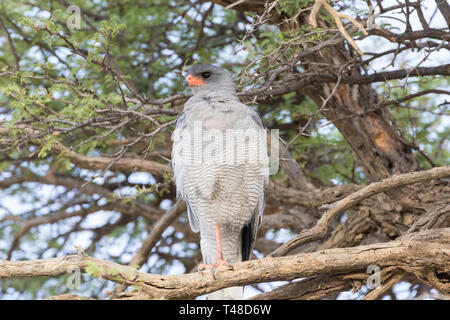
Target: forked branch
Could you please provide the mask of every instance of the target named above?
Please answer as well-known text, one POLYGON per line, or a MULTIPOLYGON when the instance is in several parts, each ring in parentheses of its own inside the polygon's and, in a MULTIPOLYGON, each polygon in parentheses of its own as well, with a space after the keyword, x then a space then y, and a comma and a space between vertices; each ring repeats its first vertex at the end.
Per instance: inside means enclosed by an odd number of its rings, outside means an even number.
POLYGON ((324 0, 316 0, 309 16, 308 22, 313 28, 317 28, 317 15, 319 11, 322 6, 332 15, 337 25, 339 30, 343 36, 361 56, 365 54, 359 49, 359 48, 354 41, 350 35, 348 34, 343 25, 341 19, 347 19, 361 31, 364 35, 368 35, 368 33, 365 29, 363 25, 354 19, 348 16, 337 11, 324 0))

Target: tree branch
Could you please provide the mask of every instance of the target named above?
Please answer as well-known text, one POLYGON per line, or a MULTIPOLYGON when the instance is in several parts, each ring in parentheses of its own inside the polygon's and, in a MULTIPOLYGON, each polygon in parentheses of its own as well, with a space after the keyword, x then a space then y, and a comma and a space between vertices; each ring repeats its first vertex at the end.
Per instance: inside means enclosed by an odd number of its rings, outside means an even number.
POLYGON ((401 186, 450 176, 450 166, 445 167, 439 167, 424 171, 407 173, 390 177, 379 182, 373 183, 362 189, 352 194, 337 202, 331 209, 324 213, 324 214, 313 228, 305 230, 296 237, 285 243, 271 254, 271 256, 282 256, 287 254, 304 243, 324 237, 334 217, 356 204, 366 199, 375 194, 387 191, 401 186))
MULTIPOLYGON (((234 271, 218 267, 215 280, 209 272, 178 275, 168 275, 146 274, 129 267, 79 254, 55 258, 16 262, 0 260, 0 279, 17 277, 54 276, 63 275, 75 267, 85 272, 88 268, 89 273, 119 283, 137 286, 141 290, 137 293, 142 299, 142 293, 147 294, 149 298, 182 299, 187 299, 218 290, 226 287, 271 281, 290 280, 298 278, 322 275, 335 275, 365 270, 370 265, 376 265, 381 268, 396 267, 408 273, 414 273, 420 270, 428 270, 432 275, 450 272, 450 267, 448 263, 450 255, 450 228, 442 228, 409 234, 401 239, 383 243, 348 248, 330 249, 312 253, 308 253, 276 258, 270 257, 258 260, 253 260, 234 264, 234 271)), ((435 284, 438 289, 445 293, 450 292, 450 284, 443 281, 435 284)))
MULTIPOLYGON (((112 158, 103 156, 90 157, 79 154, 64 145, 60 142, 56 141, 52 148, 52 153, 58 154, 64 151, 64 155, 74 164, 82 168, 94 170, 100 169, 104 169, 110 166, 110 170, 116 171, 129 172, 141 171, 163 176, 170 172, 171 172, 171 167, 154 161, 129 158, 121 158, 116 161, 112 158)), ((15 127, 15 129, 22 129, 25 135, 30 136, 30 139, 35 138, 33 137, 44 133, 37 130, 23 126, 25 127, 15 127)), ((5 136, 9 134, 11 128, 5 127, 0 127, 0 136, 5 136)))
POLYGON ((359 48, 354 41, 347 32, 344 27, 342 23, 341 19, 347 19, 361 31, 365 35, 369 35, 365 29, 362 24, 350 17, 337 11, 324 0, 315 0, 315 3, 309 17, 308 22, 313 28, 317 28, 317 22, 316 17, 322 5, 334 19, 336 24, 337 24, 338 28, 342 35, 361 56, 365 54, 359 49, 359 48))

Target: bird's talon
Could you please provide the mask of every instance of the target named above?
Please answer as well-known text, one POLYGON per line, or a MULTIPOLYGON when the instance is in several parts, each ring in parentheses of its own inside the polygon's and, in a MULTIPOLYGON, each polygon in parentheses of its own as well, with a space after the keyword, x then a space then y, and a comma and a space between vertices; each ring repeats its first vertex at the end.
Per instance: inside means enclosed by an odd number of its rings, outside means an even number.
POLYGON ((199 264, 197 268, 198 272, 202 272, 206 270, 206 269, 210 269, 211 274, 214 280, 217 280, 216 276, 215 278, 215 273, 214 271, 215 265, 199 264))
POLYGON ((214 280, 218 280, 217 279, 215 276, 214 267, 212 267, 210 268, 211 274, 214 280))
POLYGON ((226 262, 227 262, 230 269, 230 270, 234 271, 234 267, 231 260, 229 259, 227 259, 226 262))
POLYGON ((212 266, 210 266, 205 264, 199 264, 197 268, 197 271, 200 272, 204 271, 208 268, 212 266))

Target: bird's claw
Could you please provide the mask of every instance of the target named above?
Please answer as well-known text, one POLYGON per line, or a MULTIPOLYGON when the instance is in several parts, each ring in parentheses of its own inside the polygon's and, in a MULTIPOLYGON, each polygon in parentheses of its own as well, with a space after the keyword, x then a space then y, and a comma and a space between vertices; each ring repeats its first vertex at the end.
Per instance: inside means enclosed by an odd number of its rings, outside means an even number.
POLYGON ((227 266, 229 269, 234 271, 234 267, 232 263, 231 259, 218 258, 217 262, 213 265, 213 267, 217 267, 221 265, 227 266))
POLYGON ((212 276, 214 280, 217 280, 215 276, 214 267, 214 265, 199 264, 197 269, 200 273, 201 272, 209 268, 212 276))
POLYGON ((230 270, 234 271, 234 267, 231 260, 229 259, 225 259, 221 258, 223 259, 218 259, 216 263, 211 265, 203 264, 199 264, 197 269, 198 269, 199 272, 203 271, 209 268, 213 278, 215 280, 217 279, 215 275, 215 268, 219 267, 220 265, 224 265, 228 267, 230 270))
POLYGON ((200 263, 197 268, 198 271, 200 272, 206 270, 208 268, 212 267, 212 266, 200 263))
POLYGON ((234 271, 234 267, 231 260, 229 259, 226 260, 226 261, 230 269, 230 270, 234 271))

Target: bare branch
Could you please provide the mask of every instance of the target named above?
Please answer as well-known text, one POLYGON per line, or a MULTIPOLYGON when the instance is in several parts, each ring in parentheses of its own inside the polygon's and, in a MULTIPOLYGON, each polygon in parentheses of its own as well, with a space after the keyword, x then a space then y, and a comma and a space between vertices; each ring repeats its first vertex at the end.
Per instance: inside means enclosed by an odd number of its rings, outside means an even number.
MULTIPOLYGON (((433 266, 432 274, 449 272, 448 258, 450 254, 450 228, 443 228, 410 234, 400 240, 396 240, 385 243, 347 248, 331 249, 318 252, 275 258, 270 257, 234 264, 234 271, 225 268, 216 272, 216 280, 209 272, 178 275, 160 275, 143 273, 129 267, 91 257, 80 255, 75 255, 46 259, 26 261, 10 261, 0 260, 0 279, 16 277, 55 276, 66 274, 69 268, 77 267, 86 272, 86 267, 93 266, 99 273, 94 275, 119 283, 137 286, 145 294, 150 298, 187 299, 228 287, 232 286, 271 281, 286 280, 326 274, 333 275, 365 270, 368 265, 377 265, 381 268, 395 267, 410 273, 433 266)), ((435 285, 440 292, 450 293, 450 284, 438 281, 435 285)), ((431 276, 429 273, 424 280, 430 280, 431 276)), ((138 291, 139 298, 143 297, 138 291)))
POLYGON ((298 236, 284 244, 270 255, 275 257, 286 255, 294 249, 303 244, 309 241, 320 239, 325 235, 332 221, 332 219, 345 210, 367 198, 378 193, 384 192, 403 186, 410 184, 417 183, 450 176, 450 166, 445 167, 439 167, 424 171, 407 173, 390 177, 379 182, 373 183, 366 187, 352 194, 337 202, 331 209, 324 213, 322 217, 313 228, 305 230, 298 236))
POLYGON ((358 29, 365 35, 369 35, 365 29, 362 24, 350 17, 344 14, 338 12, 324 0, 315 0, 315 3, 311 12, 309 16, 309 23, 313 28, 317 28, 317 22, 316 17, 322 5, 331 15, 332 15, 337 25, 339 30, 343 36, 361 56, 365 54, 359 49, 359 48, 354 41, 347 32, 344 27, 342 23, 341 19, 347 19, 353 24, 358 27, 358 29))

